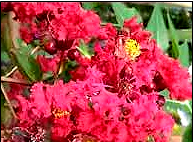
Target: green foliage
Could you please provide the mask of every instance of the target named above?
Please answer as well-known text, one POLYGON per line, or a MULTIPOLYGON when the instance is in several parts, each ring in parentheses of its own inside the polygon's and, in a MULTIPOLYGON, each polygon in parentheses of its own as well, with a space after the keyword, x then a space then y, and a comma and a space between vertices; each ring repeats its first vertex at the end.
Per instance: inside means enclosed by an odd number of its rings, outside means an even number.
POLYGON ((74 70, 77 66, 77 62, 76 61, 72 61, 68 60, 69 61, 65 63, 63 72, 59 75, 59 78, 63 79, 64 82, 69 82, 71 78, 71 76, 69 72, 69 71, 74 70))
POLYGON ((158 93, 166 98, 169 98, 169 93, 168 89, 165 89, 161 91, 158 93))
POLYGON ((168 11, 167 13, 168 23, 169 27, 169 31, 172 43, 172 57, 177 58, 178 58, 179 54, 179 38, 177 34, 171 19, 168 11))
POLYGON ((181 63, 184 67, 189 67, 189 49, 188 44, 186 39, 185 42, 181 45, 179 47, 179 59, 181 63))
POLYGON ((119 2, 112 2, 112 7, 116 16, 117 21, 120 27, 122 27, 125 19, 128 19, 134 16, 137 16, 138 18, 138 22, 142 22, 142 20, 138 12, 135 8, 130 8, 126 7, 123 3, 119 2))
POLYGON ((192 142, 192 123, 190 123, 186 128, 183 135, 182 142, 192 142))
POLYGON ((84 54, 84 57, 91 58, 92 54, 93 54, 91 50, 89 48, 84 42, 83 40, 80 40, 80 46, 76 48, 80 51, 80 52, 83 56, 84 54))
POLYGON ((42 73, 40 69, 40 67, 36 60, 35 59, 31 54, 30 56, 30 51, 31 47, 29 46, 22 45, 22 43, 19 39, 18 41, 18 45, 20 45, 20 48, 16 50, 13 50, 13 54, 15 58, 16 63, 19 68, 19 69, 22 73, 27 76, 29 80, 33 82, 38 81, 40 81, 42 78, 42 73))
POLYGON ((166 99, 166 104, 165 102, 164 108, 167 112, 171 113, 176 112, 174 113, 178 113, 178 114, 181 119, 182 120, 185 116, 185 118, 187 122, 191 122, 192 118, 192 100, 189 101, 187 100, 183 102, 175 100, 166 99), (180 111, 183 112, 183 116, 180 112, 180 111))
POLYGON ((98 6, 98 3, 96 2, 83 2, 82 5, 84 9, 91 10, 98 6))
POLYGON ((1 75, 5 75, 6 74, 10 71, 11 71, 11 70, 13 67, 14 66, 11 61, 9 54, 5 51, 1 51, 1 75))
POLYGON ((160 45, 163 50, 166 51, 167 51, 167 50, 169 46, 169 41, 168 37, 167 28, 166 28, 162 13, 161 9, 159 5, 160 4, 156 4, 154 8, 153 12, 147 26, 147 30, 151 31, 152 33, 153 31, 153 38, 157 40, 158 45, 160 45))

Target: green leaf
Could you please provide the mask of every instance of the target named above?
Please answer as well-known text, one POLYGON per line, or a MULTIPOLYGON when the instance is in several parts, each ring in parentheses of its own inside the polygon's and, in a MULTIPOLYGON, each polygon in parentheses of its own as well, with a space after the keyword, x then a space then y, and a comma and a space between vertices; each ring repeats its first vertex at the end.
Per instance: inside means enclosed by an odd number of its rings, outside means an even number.
POLYGON ((183 135, 182 140, 182 142, 192 142, 192 123, 190 123, 186 128, 183 135))
POLYGON ((174 112, 178 113, 178 114, 181 119, 181 120, 185 117, 188 122, 191 122, 192 118, 192 108, 191 104, 192 104, 191 100, 189 101, 187 100, 183 102, 175 100, 166 99, 166 102, 164 106, 165 111, 170 112, 168 113, 172 113, 174 112), (183 112, 184 117, 182 116, 180 112, 183 112))
POLYGON ((34 58, 30 55, 26 55, 21 52, 16 52, 15 54, 16 60, 18 64, 17 64, 20 70, 21 71, 28 77, 30 81, 34 82, 36 81, 40 81, 42 77, 42 73, 38 64, 34 58))
POLYGON ((172 55, 174 58, 178 58, 179 54, 179 43, 178 45, 179 41, 179 37, 178 37, 175 29, 169 14, 169 12, 167 12, 168 26, 169 24, 169 31, 172 43, 172 55))
POLYGON ((85 44, 83 40, 80 40, 80 46, 76 48, 80 51, 81 54, 88 58, 91 58, 92 54, 90 50, 89 51, 89 47, 85 44))
POLYGON ((167 29, 165 25, 162 12, 159 4, 155 4, 155 6, 152 14, 147 26, 147 30, 151 31, 152 33, 153 31, 153 38, 157 40, 158 45, 160 45, 163 50, 166 51, 167 51, 167 50, 169 46, 169 41, 168 36, 167 29))
POLYGON ((83 2, 82 5, 84 9, 90 10, 94 8, 98 5, 97 2, 83 2))
POLYGON ((20 49, 23 53, 28 54, 31 52, 32 48, 32 47, 29 43, 28 45, 21 39, 16 39, 16 41, 19 47, 19 51, 20 49))
POLYGON ((186 39, 185 42, 181 45, 179 47, 179 59, 181 63, 184 67, 189 67, 189 49, 188 44, 186 39))
POLYGON ((187 100, 182 102, 180 101, 167 99, 166 98, 165 109, 169 111, 172 110, 176 111, 176 113, 178 109, 181 109, 191 115, 192 115, 192 108, 191 103, 192 105, 192 100, 187 100))
POLYGON ((59 77, 61 80, 62 78, 65 83, 66 83, 70 81, 71 77, 70 73, 69 72, 69 71, 74 70, 77 66, 78 65, 76 61, 72 61, 68 60, 69 61, 65 63, 63 72, 59 75, 59 77))
POLYGON ((36 60, 35 60, 34 56, 30 55, 30 51, 31 47, 29 46, 21 45, 21 43, 19 43, 20 47, 19 49, 15 50, 13 50, 13 54, 16 60, 16 63, 19 68, 19 69, 23 74, 27 76, 29 80, 33 82, 38 81, 40 81, 42 78, 42 73, 40 69, 40 67, 36 60))
POLYGON ((12 64, 11 59, 9 55, 6 51, 1 51, 1 75, 5 75, 6 74, 10 71, 12 70, 10 69, 12 69, 14 65, 12 64))
POLYGON ((130 17, 137 16, 138 18, 138 22, 142 22, 142 19, 138 12, 135 8, 130 8, 126 7, 123 3, 119 2, 112 2, 111 5, 112 3, 112 7, 115 13, 117 21, 121 28, 122 27, 123 27, 124 20, 127 19, 132 18, 130 17))
POLYGON ((168 89, 163 89, 165 90, 160 91, 159 94, 167 98, 169 98, 169 93, 168 89))

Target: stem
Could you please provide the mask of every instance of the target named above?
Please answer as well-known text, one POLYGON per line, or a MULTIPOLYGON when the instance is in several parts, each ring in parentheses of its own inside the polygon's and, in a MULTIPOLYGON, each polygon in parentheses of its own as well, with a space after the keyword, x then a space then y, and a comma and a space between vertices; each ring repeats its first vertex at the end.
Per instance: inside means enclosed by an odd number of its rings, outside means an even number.
POLYGON ((2 82, 8 82, 21 84, 26 85, 32 85, 30 83, 25 80, 21 80, 12 78, 9 78, 2 76, 1 79, 2 82))
POLYGON ((36 47, 31 51, 30 55, 32 55, 36 52, 42 47, 38 46, 36 47))
POLYGON ((183 105, 186 103, 180 101, 174 100, 166 99, 166 102, 178 104, 183 105))
MULTIPOLYGON (((119 24, 111 23, 112 25, 118 28, 122 28, 121 27, 119 24)), ((108 23, 103 22, 102 21, 101 26, 104 26, 108 23)))
POLYGON ((8 77, 9 76, 17 70, 18 68, 16 65, 10 72, 5 75, 5 77, 8 77))
POLYGON ((1 84, 1 89, 4 96, 8 104, 8 106, 10 109, 11 113, 12 113, 14 118, 18 119, 18 118, 12 106, 7 94, 4 87, 3 86, 2 82, 1 84))
POLYGON ((62 61, 59 68, 58 73, 59 76, 62 72, 64 68, 64 61, 62 61))

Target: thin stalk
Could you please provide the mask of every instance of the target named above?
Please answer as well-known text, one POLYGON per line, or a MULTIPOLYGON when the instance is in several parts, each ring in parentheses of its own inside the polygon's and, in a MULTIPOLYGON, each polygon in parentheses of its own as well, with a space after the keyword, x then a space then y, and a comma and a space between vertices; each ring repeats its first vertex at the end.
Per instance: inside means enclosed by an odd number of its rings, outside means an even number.
POLYGON ((18 118, 13 108, 13 106, 12 106, 7 94, 3 85, 3 83, 1 83, 1 89, 6 101, 7 101, 8 107, 9 107, 12 114, 14 118, 18 119, 18 118))
POLYGON ((16 65, 12 70, 5 75, 6 79, 8 77, 18 69, 18 67, 16 65))
POLYGON ((32 85, 30 83, 25 80, 21 80, 7 77, 2 76, 1 79, 2 82, 6 82, 15 83, 26 85, 32 85))

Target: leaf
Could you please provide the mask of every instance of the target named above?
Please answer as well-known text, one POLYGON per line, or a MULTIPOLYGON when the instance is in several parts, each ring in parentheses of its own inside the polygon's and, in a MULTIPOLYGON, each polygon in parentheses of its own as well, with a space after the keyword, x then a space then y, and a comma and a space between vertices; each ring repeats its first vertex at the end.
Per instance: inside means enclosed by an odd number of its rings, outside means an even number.
POLYGON ((74 70, 77 66, 78 65, 76 61, 72 61, 68 60, 68 62, 66 62, 64 66, 64 70, 59 76, 60 79, 64 79, 62 80, 66 83, 70 81, 71 77, 70 73, 69 72, 69 71, 74 70))
POLYGON ((192 142, 192 123, 190 123, 186 128, 183 135, 182 140, 182 142, 192 142))
POLYGON ((130 17, 137 16, 138 18, 138 22, 142 22, 142 18, 140 16, 138 12, 135 8, 130 8, 126 7, 123 3, 119 2, 112 2, 111 5, 112 3, 112 7, 115 13, 117 21, 121 28, 122 27, 123 27, 124 20, 127 19, 132 18, 130 17))
POLYGON ((188 44, 186 39, 185 42, 181 45, 179 47, 179 59, 181 63, 184 67, 189 67, 189 49, 188 44))
POLYGON ((92 9, 98 5, 97 2, 83 2, 82 4, 84 5, 82 5, 84 9, 91 10, 92 9))
POLYGON ((9 56, 7 52, 5 51, 1 51, 1 75, 5 75, 6 74, 10 71, 12 70, 10 69, 12 69, 14 65, 13 65, 9 56))
POLYGON ((179 109, 178 108, 177 112, 180 118, 181 124, 183 126, 188 126, 186 125, 190 124, 191 119, 190 118, 187 114, 187 113, 179 109))
POLYGON ((19 68, 19 69, 23 74, 27 76, 29 80, 33 82, 38 81, 40 81, 42 78, 42 73, 40 69, 40 67, 36 60, 35 60, 34 56, 30 55, 30 51, 31 47, 23 45, 22 46, 19 40, 19 42, 20 48, 16 50, 13 50, 13 54, 16 60, 16 63, 19 68))
POLYGON ((22 50, 23 53, 28 54, 31 52, 32 48, 32 47, 29 43, 28 45, 21 39, 16 39, 17 44, 19 45, 19 49, 22 50))
POLYGON ((83 40, 80 40, 80 46, 78 47, 77 48, 81 54, 88 58, 91 58, 92 54, 90 50, 89 52, 89 47, 85 44, 83 40))
POLYGON ((22 72, 28 77, 30 81, 34 82, 35 81, 40 81, 42 77, 42 74, 39 66, 35 59, 30 55, 26 55, 21 52, 15 52, 15 55, 17 63, 18 66, 21 71, 22 72))
POLYGON ((172 55, 174 58, 178 58, 179 54, 179 45, 178 42, 179 44, 179 39, 177 35, 176 31, 173 24, 169 14, 169 12, 167 12, 167 16, 169 28, 169 31, 172 43, 172 55))
POLYGON ((155 6, 153 12, 149 21, 146 29, 152 32, 153 32, 153 38, 157 40, 157 42, 165 52, 166 52, 169 46, 169 42, 167 29, 165 25, 162 12, 160 7, 159 4, 155 4, 155 6))
POLYGON ((166 99, 166 102, 164 106, 165 111, 170 112, 170 113, 174 112, 178 113, 179 117, 180 115, 181 120, 183 119, 182 115, 178 112, 183 112, 183 116, 184 114, 185 116, 187 120, 187 121, 191 122, 192 118, 192 109, 191 104, 192 104, 191 100, 189 101, 187 100, 183 102, 175 100, 166 99))
POLYGON ((160 90, 159 94, 167 98, 169 98, 169 91, 166 89, 165 89, 161 91, 160 90))

